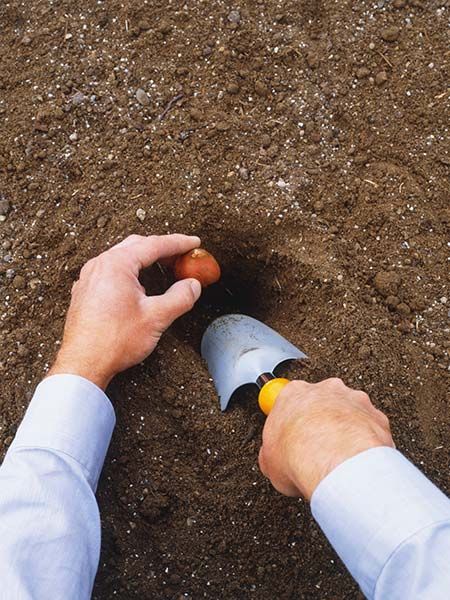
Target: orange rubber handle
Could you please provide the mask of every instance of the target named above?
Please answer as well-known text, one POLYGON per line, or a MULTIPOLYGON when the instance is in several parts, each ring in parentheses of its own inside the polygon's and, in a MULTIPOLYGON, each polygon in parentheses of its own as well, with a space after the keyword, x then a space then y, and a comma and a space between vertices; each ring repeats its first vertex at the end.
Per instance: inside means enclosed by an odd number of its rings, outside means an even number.
POLYGON ((284 378, 276 378, 267 382, 261 389, 259 393, 258 400, 259 405, 263 413, 267 416, 271 411, 273 407, 278 396, 282 390, 289 382, 289 380, 284 378))

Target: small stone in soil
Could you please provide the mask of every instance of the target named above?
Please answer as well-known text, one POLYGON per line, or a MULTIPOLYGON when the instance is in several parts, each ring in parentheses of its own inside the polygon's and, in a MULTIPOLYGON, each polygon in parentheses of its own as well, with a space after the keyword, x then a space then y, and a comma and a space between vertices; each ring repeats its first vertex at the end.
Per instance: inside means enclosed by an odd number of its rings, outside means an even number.
POLYGON ((233 10, 228 14, 227 19, 230 23, 239 24, 241 20, 241 16, 239 11, 237 10, 233 10))
POLYGON ((249 178, 249 170, 244 167, 240 167, 239 170, 239 176, 244 180, 248 180, 249 178))
POLYGON ((78 91, 72 96, 71 101, 72 105, 74 106, 78 106, 82 104, 83 104, 86 99, 86 97, 82 92, 78 91))
POLYGON ((7 199, 3 198, 0 195, 0 215, 2 216, 6 216, 8 213, 10 209, 10 203, 7 199))
POLYGON ((144 106, 148 106, 150 103, 150 99, 146 92, 141 88, 139 88, 136 92, 136 98, 141 105, 144 106))
POLYGON ((97 227, 101 229, 102 228, 104 228, 108 221, 108 217, 105 215, 101 215, 97 220, 97 227))
POLYGON ((399 36, 400 32, 400 28, 392 25, 381 30, 381 36, 384 41, 389 42, 393 42, 397 40, 399 36))
POLYGON ((146 211, 141 208, 138 208, 136 211, 136 216, 142 223, 145 219, 146 215, 146 211))
POLYGON ((75 132, 71 134, 70 133, 69 140, 72 142, 76 142, 78 140, 78 136, 76 132, 75 132))

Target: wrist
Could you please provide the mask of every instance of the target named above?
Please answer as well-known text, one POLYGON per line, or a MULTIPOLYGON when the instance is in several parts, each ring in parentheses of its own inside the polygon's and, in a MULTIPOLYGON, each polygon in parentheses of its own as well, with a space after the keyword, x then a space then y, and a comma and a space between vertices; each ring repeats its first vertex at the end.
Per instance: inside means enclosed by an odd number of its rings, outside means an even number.
POLYGON ((60 374, 67 374, 80 376, 90 381, 104 391, 112 379, 114 374, 105 371, 97 364, 93 360, 92 362, 85 358, 78 358, 75 353, 66 352, 62 347, 47 375, 50 376, 60 374))
POLYGON ((306 500, 310 501, 314 492, 321 482, 339 466, 348 460, 359 454, 371 449, 379 447, 394 447, 394 445, 380 439, 372 439, 370 440, 360 441, 334 452, 330 457, 329 453, 324 460, 312 460, 309 467, 307 475, 303 466, 294 467, 292 479, 294 483, 306 500))

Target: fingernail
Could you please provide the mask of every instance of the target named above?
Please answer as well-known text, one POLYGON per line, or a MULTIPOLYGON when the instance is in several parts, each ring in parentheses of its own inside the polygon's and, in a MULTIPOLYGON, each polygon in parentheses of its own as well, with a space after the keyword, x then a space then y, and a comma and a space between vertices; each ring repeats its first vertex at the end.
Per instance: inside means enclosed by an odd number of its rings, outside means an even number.
POLYGON ((191 288, 193 292, 196 301, 200 296, 202 291, 202 289, 201 285, 199 281, 193 278, 190 282, 191 288))

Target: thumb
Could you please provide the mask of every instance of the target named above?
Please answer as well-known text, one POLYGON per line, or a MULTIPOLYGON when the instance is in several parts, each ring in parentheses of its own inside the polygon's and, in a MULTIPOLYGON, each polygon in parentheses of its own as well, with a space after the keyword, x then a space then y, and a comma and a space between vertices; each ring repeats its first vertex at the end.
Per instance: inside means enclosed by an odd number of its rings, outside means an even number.
POLYGON ((150 310, 162 331, 168 328, 174 320, 181 316, 193 308, 194 304, 199 299, 202 290, 201 285, 197 279, 184 279, 173 284, 163 295, 155 296, 148 298, 150 310))

